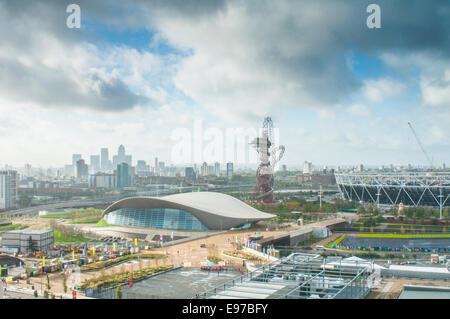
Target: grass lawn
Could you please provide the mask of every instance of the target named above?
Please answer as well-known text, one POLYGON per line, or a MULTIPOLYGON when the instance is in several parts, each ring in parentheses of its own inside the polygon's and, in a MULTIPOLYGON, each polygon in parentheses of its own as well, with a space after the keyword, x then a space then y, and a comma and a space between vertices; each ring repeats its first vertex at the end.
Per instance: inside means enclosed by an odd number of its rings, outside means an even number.
POLYGON ((54 231, 54 241, 56 244, 61 243, 83 242, 91 241, 90 240, 90 239, 80 236, 74 235, 72 235, 55 230, 54 231))
POLYGON ((70 224, 96 224, 102 219, 100 218, 89 218, 91 219, 86 219, 76 220, 69 223, 70 224))
POLYGON ((324 246, 327 248, 333 248, 334 245, 338 245, 340 242, 344 240, 345 236, 346 235, 343 235, 341 236, 337 239, 335 241, 331 241, 324 246))
POLYGON ((99 219, 95 226, 96 227, 114 226, 116 225, 107 223, 105 219, 104 218, 100 218, 102 219, 99 219))
POLYGON ((103 210, 99 209, 90 208, 86 209, 80 210, 75 210, 70 212, 66 212, 60 213, 49 214, 41 216, 43 218, 58 219, 62 218, 67 219, 88 218, 100 218, 102 213, 103 213, 103 210))
POLYGON ((8 225, 2 226, 0 227, 0 231, 6 231, 18 229, 23 229, 29 227, 28 225, 16 224, 10 224, 12 225, 8 225))

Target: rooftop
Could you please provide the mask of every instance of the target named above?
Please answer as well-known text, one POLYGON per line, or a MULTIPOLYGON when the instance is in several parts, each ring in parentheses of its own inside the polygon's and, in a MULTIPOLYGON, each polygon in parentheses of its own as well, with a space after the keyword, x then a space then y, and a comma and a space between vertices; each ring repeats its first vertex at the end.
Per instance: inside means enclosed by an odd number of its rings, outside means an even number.
POLYGON ((54 231, 52 230, 48 230, 30 229, 24 229, 20 230, 12 230, 7 232, 7 233, 11 233, 28 234, 43 234, 54 231))

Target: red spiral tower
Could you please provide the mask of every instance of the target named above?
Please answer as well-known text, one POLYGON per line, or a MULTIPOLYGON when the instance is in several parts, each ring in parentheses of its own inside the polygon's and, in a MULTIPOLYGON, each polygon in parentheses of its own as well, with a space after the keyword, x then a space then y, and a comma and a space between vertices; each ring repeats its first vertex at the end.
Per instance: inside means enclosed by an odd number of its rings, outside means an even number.
POLYGON ((252 201, 255 202, 268 204, 276 202, 273 192, 274 178, 274 168, 276 164, 282 157, 285 151, 285 147, 281 145, 277 146, 274 144, 273 125, 272 119, 270 117, 266 117, 263 123, 262 136, 254 139, 250 144, 255 148, 259 155, 259 161, 260 163, 257 169, 256 176, 257 181, 252 196, 252 201))

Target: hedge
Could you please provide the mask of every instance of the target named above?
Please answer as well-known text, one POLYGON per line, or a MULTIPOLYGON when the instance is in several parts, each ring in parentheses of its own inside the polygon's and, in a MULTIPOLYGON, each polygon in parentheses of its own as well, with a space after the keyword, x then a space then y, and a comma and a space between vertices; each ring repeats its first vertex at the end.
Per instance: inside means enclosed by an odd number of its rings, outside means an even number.
POLYGON ((369 238, 450 238, 450 234, 358 234, 358 237, 369 238))

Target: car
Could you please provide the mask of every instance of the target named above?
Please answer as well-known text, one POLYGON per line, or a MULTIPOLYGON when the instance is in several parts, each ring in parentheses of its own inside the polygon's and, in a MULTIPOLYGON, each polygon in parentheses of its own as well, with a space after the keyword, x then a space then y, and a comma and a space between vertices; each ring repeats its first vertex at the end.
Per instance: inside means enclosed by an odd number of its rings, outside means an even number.
POLYGON ((326 248, 325 247, 321 245, 318 245, 314 248, 317 250, 326 250, 326 248))

